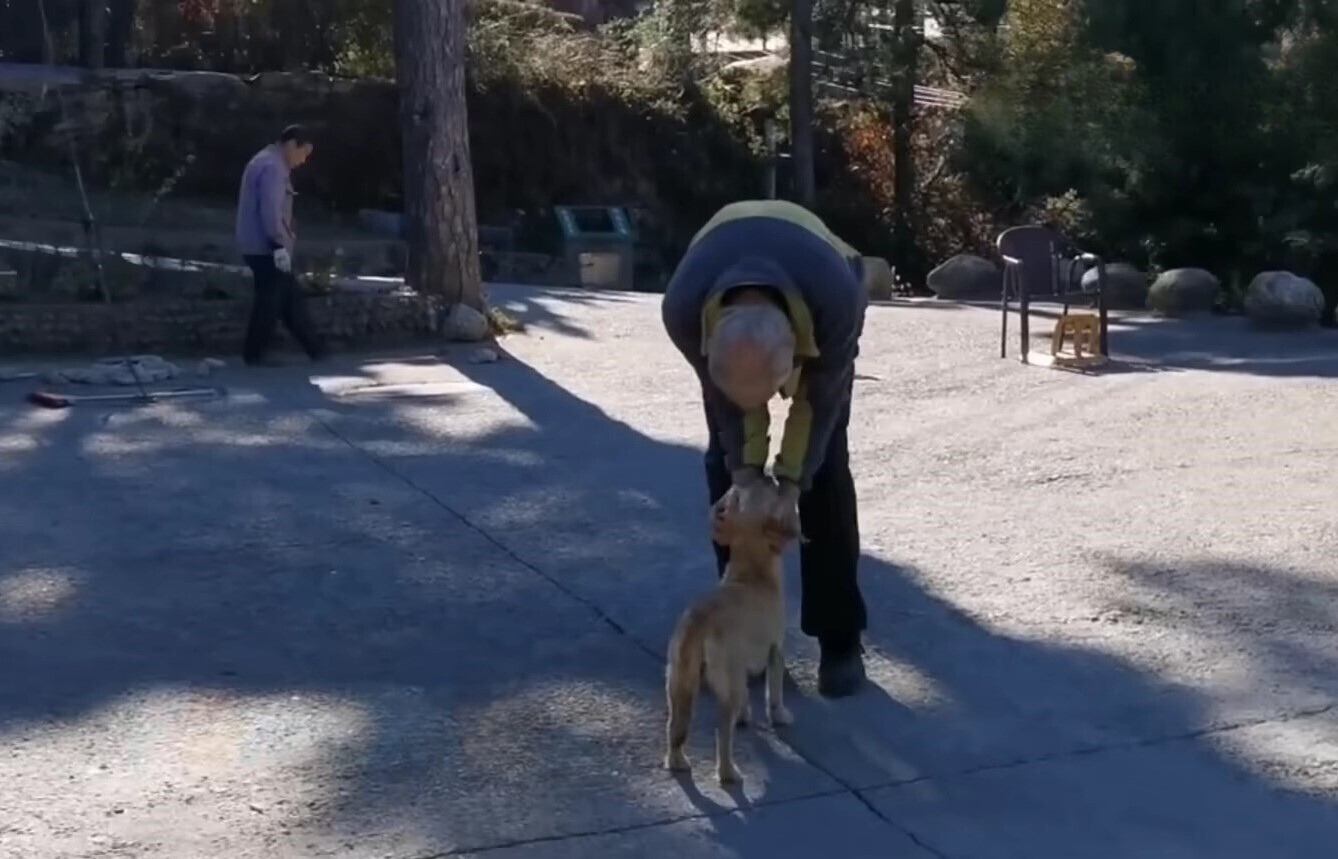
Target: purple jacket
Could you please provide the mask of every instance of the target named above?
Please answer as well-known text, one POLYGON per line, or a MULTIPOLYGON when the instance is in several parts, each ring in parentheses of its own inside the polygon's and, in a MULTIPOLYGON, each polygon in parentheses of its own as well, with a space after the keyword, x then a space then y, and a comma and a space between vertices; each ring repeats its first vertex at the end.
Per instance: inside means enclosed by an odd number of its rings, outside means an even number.
POLYGON ((268 255, 278 248, 283 247, 292 250, 295 243, 292 214, 293 191, 290 180, 290 171, 277 145, 270 145, 258 152, 247 164, 241 180, 237 208, 235 234, 238 253, 244 256, 268 255))

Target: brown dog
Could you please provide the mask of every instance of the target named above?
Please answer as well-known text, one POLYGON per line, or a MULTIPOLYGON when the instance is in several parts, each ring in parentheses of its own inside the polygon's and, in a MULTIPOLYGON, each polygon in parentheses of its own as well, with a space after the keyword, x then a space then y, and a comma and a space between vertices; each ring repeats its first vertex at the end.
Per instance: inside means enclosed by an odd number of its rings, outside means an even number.
POLYGON ((717 775, 722 785, 742 780, 731 754, 735 723, 746 723, 750 717, 747 675, 765 670, 768 713, 772 726, 788 725, 793 719, 781 700, 784 670, 783 645, 786 622, 781 554, 785 543, 799 535, 779 533, 769 512, 777 496, 777 486, 769 481, 745 488, 731 488, 712 510, 714 528, 718 541, 730 548, 730 559, 718 588, 689 607, 682 616, 669 645, 666 686, 668 709, 666 768, 680 772, 691 769, 684 750, 698 687, 703 677, 719 703, 717 730, 717 775))

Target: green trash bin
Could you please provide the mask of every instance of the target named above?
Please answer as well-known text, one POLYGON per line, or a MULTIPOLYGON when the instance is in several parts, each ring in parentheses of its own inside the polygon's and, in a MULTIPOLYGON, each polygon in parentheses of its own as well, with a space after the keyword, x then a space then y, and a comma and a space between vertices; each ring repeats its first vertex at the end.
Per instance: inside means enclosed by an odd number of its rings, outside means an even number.
POLYGON ((611 289, 630 291, 634 288, 634 264, 635 232, 625 208, 614 206, 556 206, 555 211, 562 234, 564 262, 577 283, 584 288, 611 289))

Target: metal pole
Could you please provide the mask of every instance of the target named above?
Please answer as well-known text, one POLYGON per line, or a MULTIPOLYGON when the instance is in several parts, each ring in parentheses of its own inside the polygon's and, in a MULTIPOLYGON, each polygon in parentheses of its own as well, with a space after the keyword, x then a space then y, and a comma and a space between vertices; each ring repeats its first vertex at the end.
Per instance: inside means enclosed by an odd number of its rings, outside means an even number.
POLYGON ((778 138, 778 128, 775 119, 768 117, 764 123, 764 137, 767 161, 766 176, 766 198, 773 200, 777 198, 778 138))
POLYGON ((812 79, 813 0, 793 0, 791 10, 790 68, 789 72, 791 124, 791 160, 795 201, 808 208, 814 207, 816 194, 814 171, 814 113, 812 79))

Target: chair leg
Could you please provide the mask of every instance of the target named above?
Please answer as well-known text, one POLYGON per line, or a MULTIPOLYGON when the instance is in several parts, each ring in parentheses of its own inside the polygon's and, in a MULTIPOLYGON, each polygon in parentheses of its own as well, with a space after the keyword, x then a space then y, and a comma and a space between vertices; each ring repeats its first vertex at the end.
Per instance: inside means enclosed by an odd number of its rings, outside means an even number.
POLYGON ((1019 303, 1020 323, 1021 360, 1025 363, 1029 363, 1029 347, 1030 343, 1029 322, 1029 291, 1025 276, 1018 277, 1020 299, 1019 303))
MULTIPOLYGON (((1108 339, 1108 311, 1104 287, 1104 283, 1099 282, 1097 295, 1099 326, 1099 349, 1102 356, 1108 358, 1110 354, 1108 339)), ((1101 272, 1101 279, 1104 280, 1104 272, 1101 272)))
POLYGON ((1008 328, 1009 292, 1009 273, 1007 267, 1003 274, 1002 282, 1001 305, 1001 330, 1000 357, 1005 359, 1008 328))

